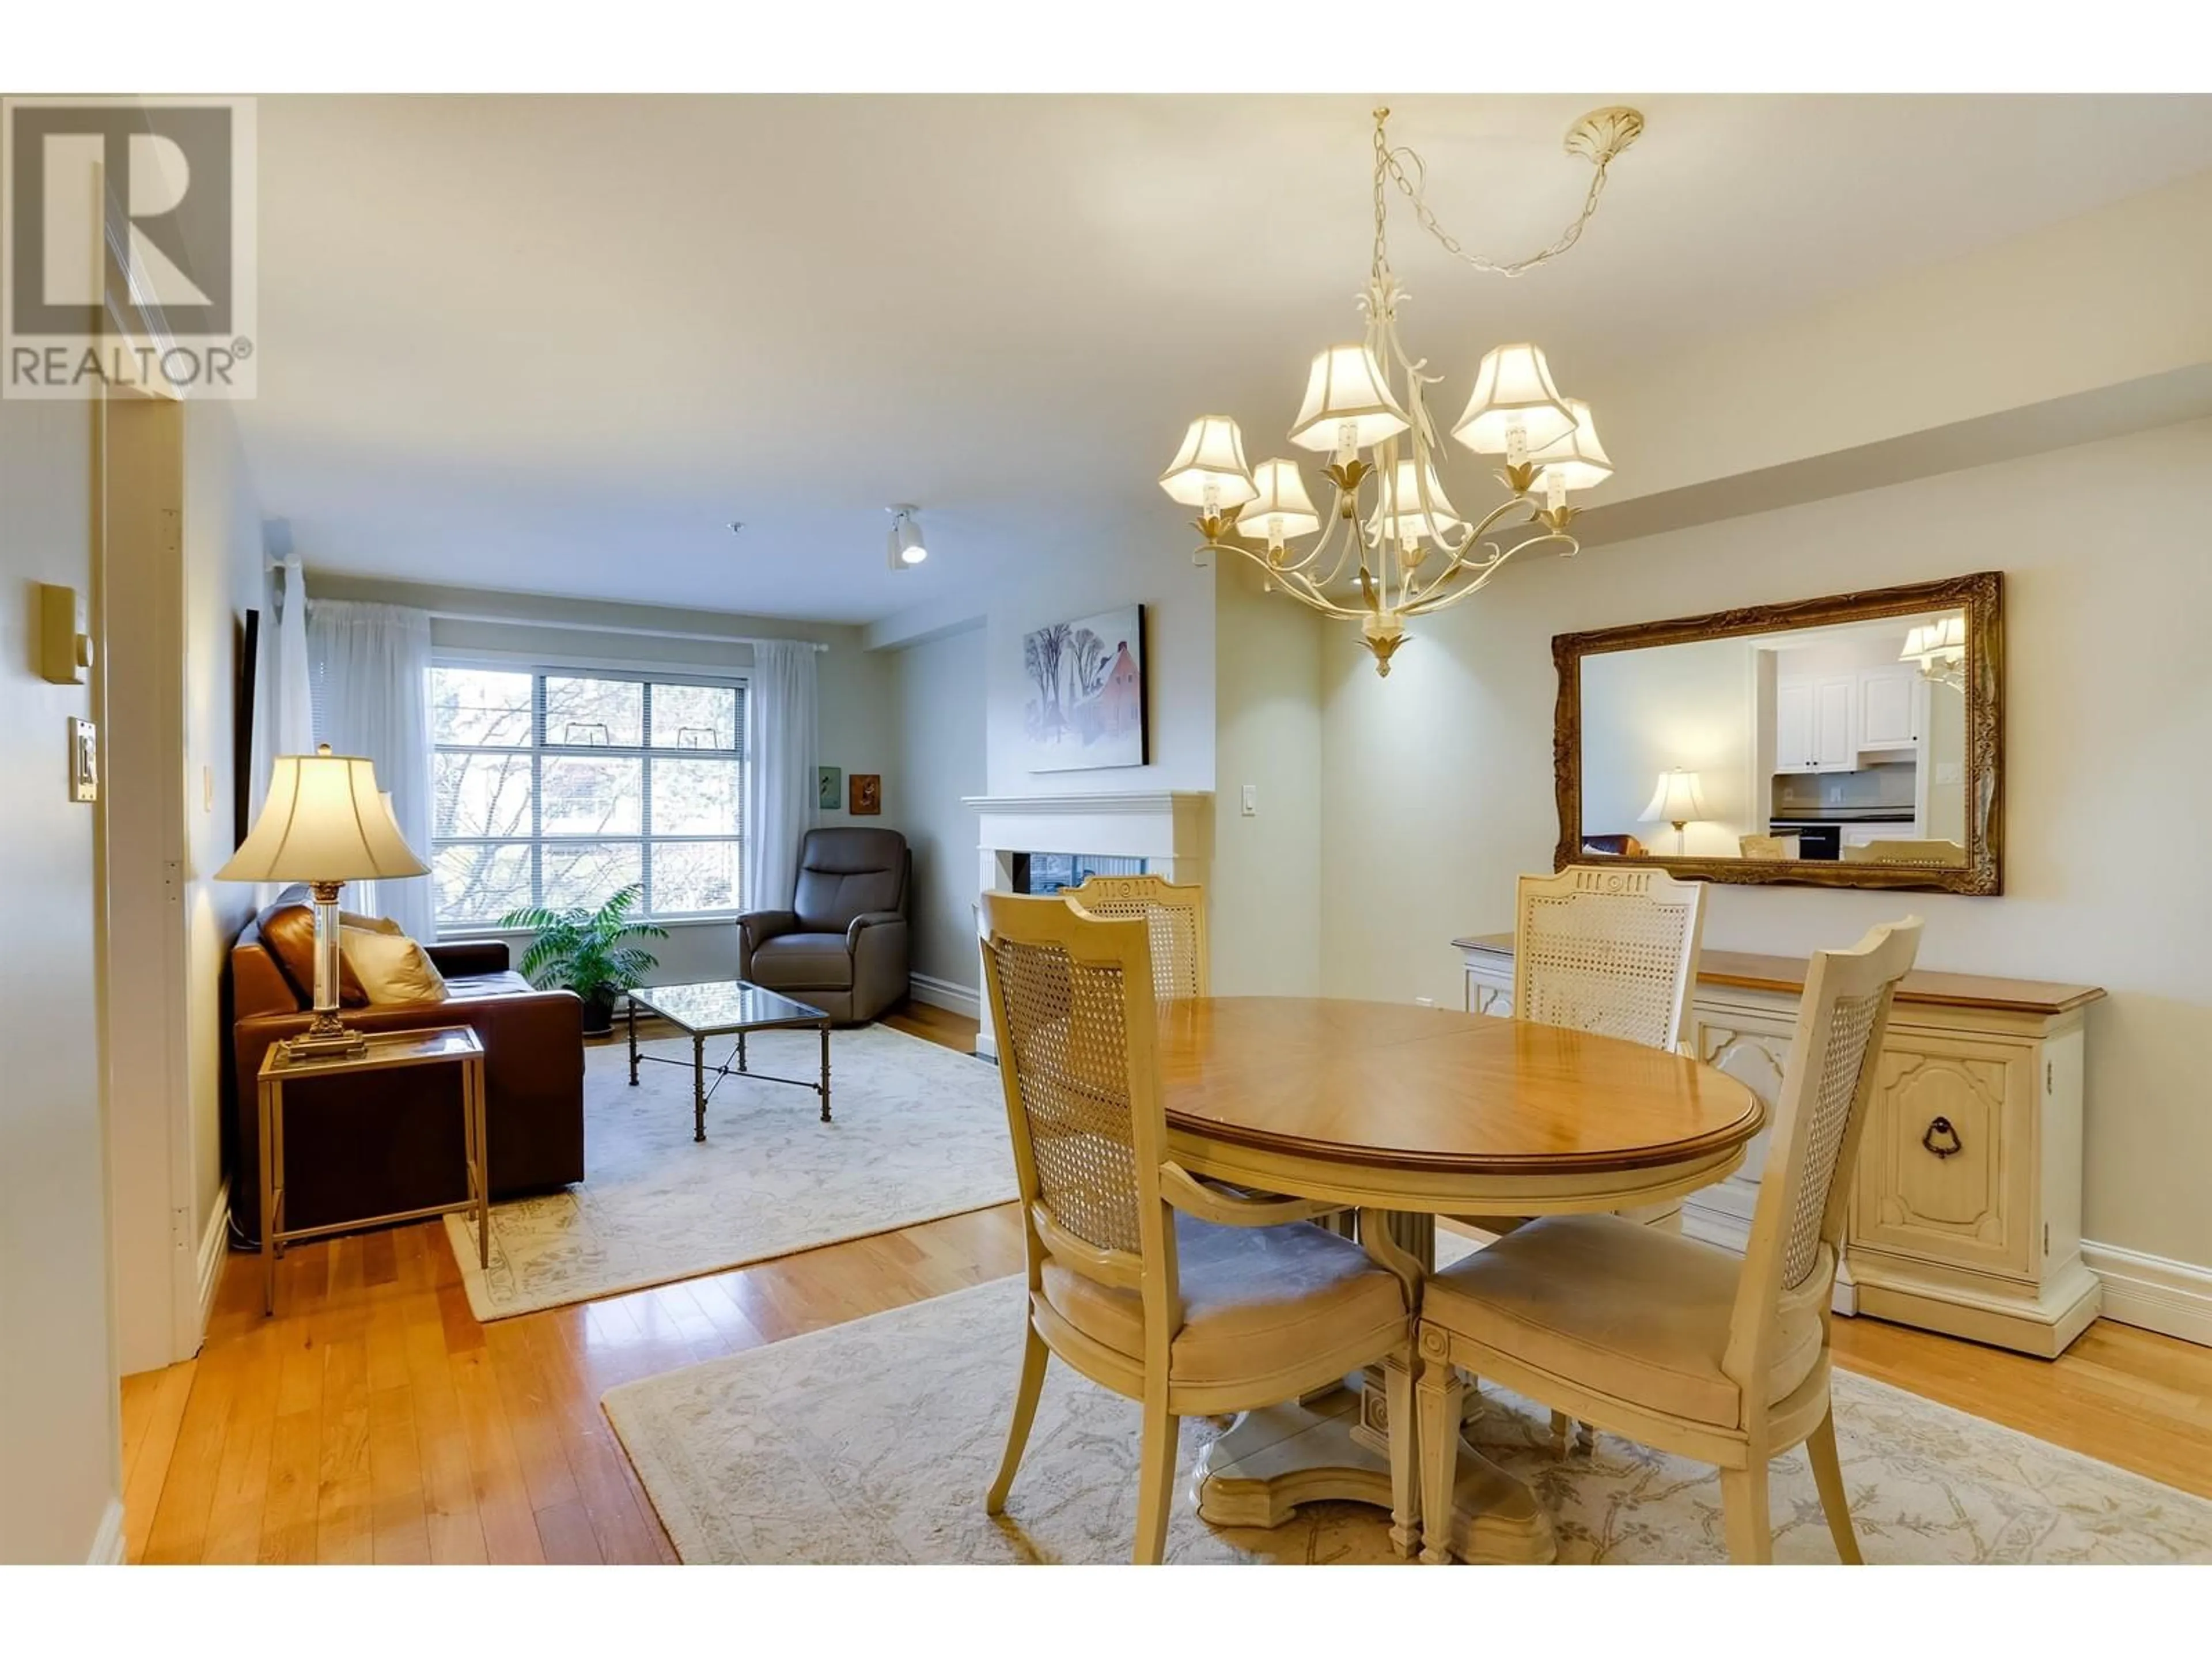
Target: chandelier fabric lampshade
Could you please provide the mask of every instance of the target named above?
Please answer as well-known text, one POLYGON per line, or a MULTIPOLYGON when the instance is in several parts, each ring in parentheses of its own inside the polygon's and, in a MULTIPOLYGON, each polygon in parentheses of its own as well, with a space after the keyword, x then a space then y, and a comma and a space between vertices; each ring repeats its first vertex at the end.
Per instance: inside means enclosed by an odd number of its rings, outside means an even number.
POLYGON ((1240 517, 1241 532, 1279 546, 1285 538, 1309 535, 1319 530, 1322 521, 1307 492, 1295 461, 1275 457, 1261 463, 1252 474, 1257 495, 1245 505, 1240 517))
POLYGON ((1288 435, 1292 442, 1309 449, 1328 453, 1369 447, 1409 429, 1411 420, 1392 392, 1375 353, 1363 343, 1334 345, 1316 355, 1312 363, 1304 404, 1288 435))
POLYGON ((1949 657, 1963 657, 1966 648, 1965 617, 1953 616, 1939 619, 1936 623, 1915 625, 1908 634, 1899 660, 1914 662, 1927 666, 1949 657))
POLYGON ((361 1052, 366 1041, 338 1020, 339 891, 346 880, 422 876, 429 872, 400 833, 390 801, 378 788, 373 763, 367 758, 333 755, 326 744, 311 756, 277 756, 261 812, 244 842, 216 873, 217 879, 246 882, 307 882, 313 890, 315 931, 314 1019, 308 1031, 284 1044, 295 1055, 361 1052))
POLYGON ((1696 771, 1674 768, 1659 775, 1653 796, 1638 820, 1644 823, 1669 823, 1680 831, 1687 822, 1708 820, 1711 815, 1702 793, 1701 777, 1696 771))
POLYGON ((1235 420, 1224 416, 1204 416, 1192 422, 1180 451, 1159 480, 1160 486, 1173 501, 1183 505, 1203 507, 1227 507, 1251 501, 1257 493, 1245 459, 1241 434, 1235 420))
POLYGON ((1386 489, 1379 497, 1373 522, 1389 539, 1407 544, 1425 538, 1439 542, 1463 524, 1445 494, 1432 466, 1409 458, 1399 459, 1386 489), (1420 481, 1425 474, 1426 485, 1425 505, 1420 481))
POLYGON ((1565 489, 1572 490, 1589 489, 1612 475, 1613 468, 1599 441, 1588 403, 1571 397, 1565 401, 1575 417, 1574 430, 1529 453, 1528 461, 1540 466, 1539 481, 1547 483, 1556 477, 1565 489))
POLYGON ((1523 343, 1493 348, 1481 361, 1469 402, 1451 434, 1476 453, 1512 456, 1516 429, 1530 455, 1575 434, 1577 421, 1572 410, 1559 393, 1542 351, 1534 344, 1523 343))

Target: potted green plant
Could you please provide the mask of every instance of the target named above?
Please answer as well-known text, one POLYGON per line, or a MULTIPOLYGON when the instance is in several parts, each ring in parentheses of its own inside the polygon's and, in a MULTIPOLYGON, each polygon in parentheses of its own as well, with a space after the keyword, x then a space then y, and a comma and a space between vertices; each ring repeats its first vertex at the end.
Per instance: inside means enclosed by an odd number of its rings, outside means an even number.
POLYGON ((578 907, 559 912, 538 906, 517 908, 500 919, 501 927, 531 930, 537 935, 521 961, 520 971, 539 988, 566 988, 576 993, 584 1002, 583 1028, 587 1036, 610 1033, 616 997, 641 983, 643 975, 658 964, 655 956, 625 941, 640 938, 666 939, 666 929, 629 917, 641 898, 641 884, 632 884, 617 891, 596 910, 578 907))

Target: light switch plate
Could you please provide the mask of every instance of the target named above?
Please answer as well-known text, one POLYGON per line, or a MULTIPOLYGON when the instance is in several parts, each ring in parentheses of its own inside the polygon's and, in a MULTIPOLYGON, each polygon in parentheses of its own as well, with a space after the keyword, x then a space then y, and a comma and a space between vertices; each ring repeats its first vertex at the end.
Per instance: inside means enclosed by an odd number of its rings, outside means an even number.
POLYGON ((95 803, 99 798, 99 769, 98 732, 94 722, 72 716, 69 721, 69 738, 71 799, 79 803, 95 803))
POLYGON ((1255 816, 1257 810, 1256 784, 1247 783, 1242 786, 1241 795, 1241 814, 1247 817, 1255 816))

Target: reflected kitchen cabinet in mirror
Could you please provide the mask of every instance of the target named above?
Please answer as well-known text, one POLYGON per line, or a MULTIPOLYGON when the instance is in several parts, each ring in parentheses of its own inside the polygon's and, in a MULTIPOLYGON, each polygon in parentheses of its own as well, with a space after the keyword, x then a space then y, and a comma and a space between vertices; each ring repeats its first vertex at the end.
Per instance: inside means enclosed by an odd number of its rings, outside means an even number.
POLYGON ((1935 582, 1559 636, 1553 642, 1559 678, 1555 737, 1560 866, 1600 858, 1652 864, 1719 881, 1928 889, 1981 894, 2001 890, 2002 575, 1991 572, 1935 582))

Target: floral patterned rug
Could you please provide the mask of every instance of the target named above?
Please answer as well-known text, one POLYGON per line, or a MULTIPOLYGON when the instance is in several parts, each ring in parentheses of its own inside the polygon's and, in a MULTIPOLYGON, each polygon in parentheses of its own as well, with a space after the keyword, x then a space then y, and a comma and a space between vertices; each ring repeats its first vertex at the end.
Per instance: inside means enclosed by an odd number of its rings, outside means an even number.
MULTIPOLYGON (((832 1123, 819 1122, 819 1097, 802 1088, 729 1076, 711 1097, 705 1143, 694 1143, 690 1038, 641 1043, 641 1051, 688 1063, 640 1066, 640 1085, 629 1086, 626 1047, 617 1043, 586 1050, 586 1182, 556 1193, 494 1206, 489 1269, 479 1269, 472 1218, 448 1215, 447 1231, 475 1316, 486 1322, 708 1273, 1009 1200, 1017 1194, 1000 1076, 988 1063, 878 1024, 832 1033, 832 1123)), ((749 1038, 749 1066, 789 1079, 819 1075, 819 1036, 813 1031, 767 1031, 749 1038)), ((734 1038, 708 1040, 709 1068, 726 1058, 734 1038)))
MULTIPOLYGON (((1021 1280, 1009 1279, 614 1389, 604 1405, 685 1563, 1113 1563, 1128 1559, 1137 1482, 1139 1408, 1054 1363, 1006 1516, 986 1516, 981 1495, 998 1463, 1016 1376, 1023 1316, 1021 1280)), ((1870 1563, 2154 1563, 2212 1560, 2212 1503, 1867 1378, 1838 1371, 1834 1406, 1845 1479, 1863 1552, 1870 1563)), ((1607 1435, 1565 1459, 1553 1449, 1547 1413, 1489 1385, 1470 1434, 1488 1455, 1532 1486, 1553 1521, 1563 1562, 1711 1563, 1725 1559, 1718 1486, 1712 1470, 1607 1435)), ((1216 1530, 1198 1519, 1188 1497, 1191 1464, 1215 1425, 1184 1420, 1183 1473, 1168 1547, 1177 1562, 1378 1563, 1393 1560, 1381 1511, 1350 1504, 1311 1504, 1276 1530, 1216 1530)), ((1775 1462, 1771 1497, 1778 1561, 1815 1564, 1836 1559, 1802 1450, 1775 1462)))

